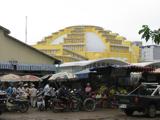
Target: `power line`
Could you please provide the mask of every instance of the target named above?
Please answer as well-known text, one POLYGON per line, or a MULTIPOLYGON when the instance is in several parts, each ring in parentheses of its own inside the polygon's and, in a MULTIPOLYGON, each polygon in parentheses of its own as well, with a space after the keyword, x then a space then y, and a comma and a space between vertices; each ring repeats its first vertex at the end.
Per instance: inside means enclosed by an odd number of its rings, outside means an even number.
POLYGON ((27 15, 25 18, 25 42, 27 45, 27 26, 28 28, 27 23, 27 15))

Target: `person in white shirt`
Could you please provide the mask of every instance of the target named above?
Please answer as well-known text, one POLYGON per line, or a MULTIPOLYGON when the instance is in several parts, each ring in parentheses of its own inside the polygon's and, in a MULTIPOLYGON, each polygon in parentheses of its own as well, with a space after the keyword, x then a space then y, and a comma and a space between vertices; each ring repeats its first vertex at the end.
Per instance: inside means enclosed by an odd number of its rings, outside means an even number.
POLYGON ((33 83, 31 86, 31 89, 29 90, 30 98, 30 102, 32 107, 36 107, 36 100, 37 96, 36 98, 37 94, 37 90, 34 85, 33 83))
POLYGON ((44 88, 44 96, 50 96, 50 88, 49 84, 46 84, 44 88))
POLYGON ((49 85, 50 84, 46 84, 43 91, 44 91, 44 95, 45 103, 45 107, 46 111, 49 106, 48 100, 50 99, 50 91, 51 89, 49 85))
POLYGON ((51 97, 55 97, 56 92, 54 87, 51 87, 50 90, 50 95, 51 97))
POLYGON ((23 85, 24 84, 20 83, 18 88, 17 89, 17 96, 15 97, 20 98, 24 96, 24 92, 25 92, 23 88, 23 85))

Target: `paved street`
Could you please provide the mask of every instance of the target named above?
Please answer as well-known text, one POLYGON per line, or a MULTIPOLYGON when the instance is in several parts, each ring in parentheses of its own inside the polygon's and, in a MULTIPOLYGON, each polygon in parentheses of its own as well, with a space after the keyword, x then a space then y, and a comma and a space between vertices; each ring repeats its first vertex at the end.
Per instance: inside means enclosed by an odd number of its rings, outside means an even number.
MULTIPOLYGON (((122 112, 116 109, 108 109, 98 110, 94 112, 72 112, 56 113, 50 112, 52 111, 39 112, 36 110, 31 109, 28 113, 21 114, 23 113, 14 112, 6 113, 5 113, 0 116, 0 120, 149 120, 152 118, 145 118, 144 115, 136 113, 132 117, 128 117, 122 112)), ((157 115, 157 117, 151 120, 158 120, 160 119, 160 115, 157 115)))

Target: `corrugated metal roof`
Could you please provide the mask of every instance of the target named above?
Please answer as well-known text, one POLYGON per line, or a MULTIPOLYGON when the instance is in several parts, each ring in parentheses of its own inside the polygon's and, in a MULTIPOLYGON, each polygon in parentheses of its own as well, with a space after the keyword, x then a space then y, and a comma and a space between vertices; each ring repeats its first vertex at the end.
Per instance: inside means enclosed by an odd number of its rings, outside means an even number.
POLYGON ((142 67, 147 66, 154 63, 155 62, 144 62, 140 63, 132 63, 133 65, 140 66, 144 66, 142 67))
POLYGON ((70 62, 61 64, 60 67, 64 67, 75 66, 84 66, 94 63, 103 61, 107 60, 105 61, 110 61, 112 64, 112 61, 117 61, 122 63, 126 65, 130 63, 128 63, 119 59, 109 58, 102 58, 104 59, 92 60, 82 61, 74 62, 70 62))

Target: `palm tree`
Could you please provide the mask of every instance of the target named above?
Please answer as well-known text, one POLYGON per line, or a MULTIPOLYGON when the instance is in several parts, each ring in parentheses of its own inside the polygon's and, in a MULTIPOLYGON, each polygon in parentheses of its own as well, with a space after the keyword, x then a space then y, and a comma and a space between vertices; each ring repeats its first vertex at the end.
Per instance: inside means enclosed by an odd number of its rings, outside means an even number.
POLYGON ((159 44, 160 42, 160 29, 156 30, 153 30, 153 31, 147 26, 149 25, 143 25, 141 30, 139 30, 139 34, 142 34, 142 37, 141 38, 146 40, 147 43, 150 38, 152 39, 152 40, 155 44, 159 44))

